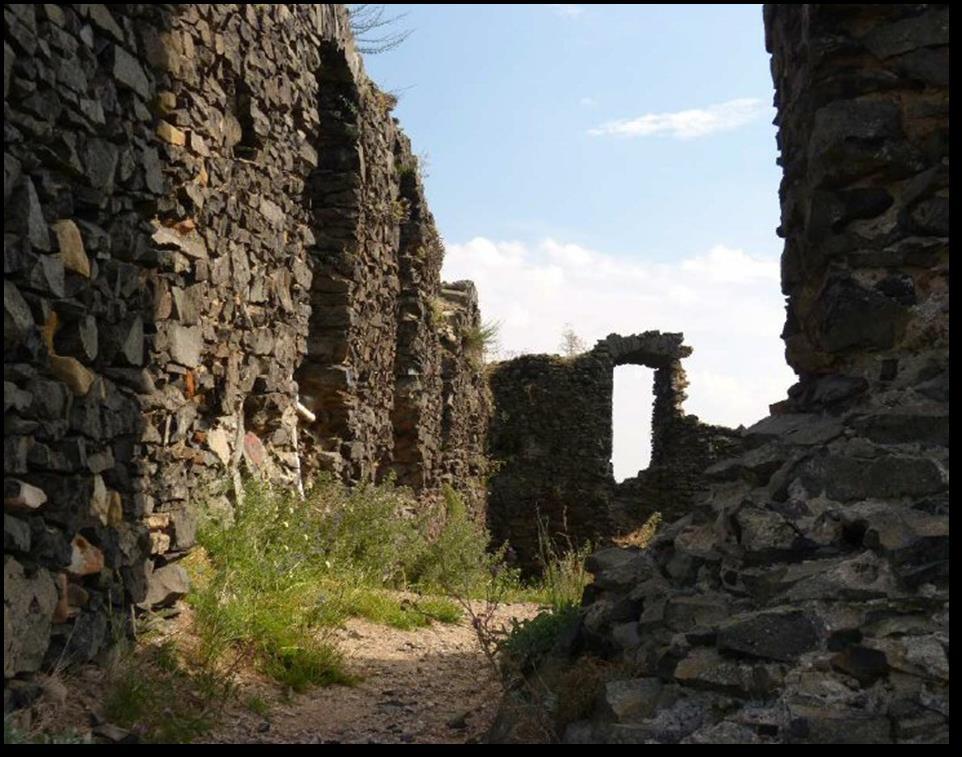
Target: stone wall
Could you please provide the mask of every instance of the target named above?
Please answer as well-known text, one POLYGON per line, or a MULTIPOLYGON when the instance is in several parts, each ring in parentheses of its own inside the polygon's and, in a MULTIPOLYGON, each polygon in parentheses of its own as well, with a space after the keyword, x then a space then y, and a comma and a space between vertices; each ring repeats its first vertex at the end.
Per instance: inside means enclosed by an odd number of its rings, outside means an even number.
POLYGON ((593 717, 569 724, 563 736, 568 742, 883 743, 947 743, 949 718, 948 185, 948 8, 944 5, 815 5, 766 5, 765 22, 775 84, 782 166, 783 287, 788 295, 787 358, 801 379, 773 414, 746 431, 746 451, 709 467, 710 489, 689 515, 664 527, 648 550, 603 550, 588 561, 596 580, 585 590, 583 618, 566 638, 566 655, 595 655, 626 664, 629 674, 605 683, 593 717))
POLYGON ((527 355, 494 365, 489 379, 495 406, 488 435, 488 449, 495 471, 489 483, 488 518, 494 543, 509 542, 519 563, 528 571, 538 570, 539 518, 552 538, 566 532, 578 544, 607 532, 608 508, 613 481, 611 471, 611 423, 612 367, 606 357, 591 352, 569 359, 548 355, 527 355))
POLYGON ((701 472, 738 441, 738 434, 728 429, 706 425, 683 411, 686 382, 681 360, 693 351, 683 344, 683 335, 652 331, 630 336, 611 335, 584 354, 568 358, 547 355, 525 356, 493 366, 490 382, 495 404, 489 435, 489 454, 497 468, 489 486, 489 518, 495 542, 509 541, 525 569, 537 568, 540 517, 552 539, 567 535, 576 546, 590 540, 596 543, 637 527, 656 510, 668 519, 686 512, 694 494, 704 487, 701 472), (611 469, 613 373, 617 365, 639 364, 654 369, 651 465, 636 477, 616 484, 611 469))
MULTIPOLYGON (((30 673, 51 660, 89 660, 107 642, 109 617, 127 618, 129 604, 155 608, 170 604, 188 588, 179 560, 193 544, 199 502, 231 506, 229 495, 245 470, 285 487, 307 486, 322 469, 349 481, 377 480, 392 472, 431 499, 445 482, 466 493, 477 513, 483 509, 483 430, 488 409, 480 364, 467 342, 480 321, 473 290, 464 282, 444 289, 438 275, 443 254, 409 143, 389 113, 394 102, 365 76, 342 5, 6 5, 4 9, 4 507, 5 513, 4 678, 30 673)), ((5 687, 5 705, 16 699, 16 683, 5 687)))

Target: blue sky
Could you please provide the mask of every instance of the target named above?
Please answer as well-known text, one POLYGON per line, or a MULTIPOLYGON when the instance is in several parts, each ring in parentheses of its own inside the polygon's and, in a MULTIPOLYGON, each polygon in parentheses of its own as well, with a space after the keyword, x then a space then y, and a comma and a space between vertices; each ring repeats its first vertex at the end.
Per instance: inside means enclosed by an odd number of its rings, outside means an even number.
MULTIPOLYGON (((711 422, 746 425, 766 415, 767 404, 781 399, 793 378, 782 357, 783 300, 778 290, 778 182, 772 90, 760 5, 667 6, 547 5, 395 5, 390 12, 408 14, 398 25, 415 31, 398 49, 366 58, 366 70, 381 87, 400 94, 395 112, 417 151, 428 154, 427 196, 448 250, 445 278, 472 278, 478 284, 484 317, 502 322, 502 353, 557 351, 563 326, 568 323, 590 344, 612 331, 683 331, 696 352, 687 362, 691 385, 686 409, 711 422)), ((618 477, 634 473, 647 453, 651 374, 625 369, 616 374, 615 471, 618 477)))

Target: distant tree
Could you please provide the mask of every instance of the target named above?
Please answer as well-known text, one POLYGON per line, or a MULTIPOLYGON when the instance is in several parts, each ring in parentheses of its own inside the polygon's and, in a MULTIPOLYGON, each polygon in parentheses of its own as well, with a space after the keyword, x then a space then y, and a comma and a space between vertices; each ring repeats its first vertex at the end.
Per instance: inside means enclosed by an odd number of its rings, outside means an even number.
POLYGON ((560 347, 561 354, 566 357, 573 357, 586 351, 587 347, 584 341, 574 331, 570 323, 566 323, 562 333, 562 339, 560 347))
POLYGON ((374 4, 349 4, 348 9, 351 29, 354 35, 358 51, 368 55, 379 54, 396 48, 401 44, 413 33, 413 29, 396 29, 397 22, 406 17, 407 13, 392 15, 387 14, 387 6, 374 4))

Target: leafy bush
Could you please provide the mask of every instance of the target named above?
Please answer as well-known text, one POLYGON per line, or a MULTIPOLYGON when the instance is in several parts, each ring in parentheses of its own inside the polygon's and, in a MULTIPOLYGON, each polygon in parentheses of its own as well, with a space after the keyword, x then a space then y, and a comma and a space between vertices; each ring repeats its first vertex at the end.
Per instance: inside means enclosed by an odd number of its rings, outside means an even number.
POLYGON ((501 645, 501 651, 508 655, 512 663, 526 667, 550 652, 562 633, 578 620, 580 610, 575 606, 570 605, 546 610, 530 620, 514 621, 512 630, 501 645))
POLYGON ((429 542, 413 564, 411 576, 415 583, 425 589, 458 594, 472 594, 497 571, 503 559, 503 552, 491 554, 487 549, 491 538, 484 528, 470 518, 462 499, 449 486, 443 492, 445 507, 445 517, 442 529, 435 539, 429 542))

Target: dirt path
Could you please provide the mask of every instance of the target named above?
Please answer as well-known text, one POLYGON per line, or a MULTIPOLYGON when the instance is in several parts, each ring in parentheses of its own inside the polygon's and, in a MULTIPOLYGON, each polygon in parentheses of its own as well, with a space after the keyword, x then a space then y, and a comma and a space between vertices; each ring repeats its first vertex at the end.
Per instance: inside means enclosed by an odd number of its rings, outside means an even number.
MULTIPOLYGON (((204 740, 210 743, 470 743, 482 737, 493 720, 501 694, 492 669, 482 653, 468 618, 456 624, 440 624, 407 632, 358 620, 350 620, 345 628, 338 631, 339 645, 347 653, 351 670, 363 678, 357 685, 318 688, 286 701, 277 688, 262 682, 248 682, 221 725, 204 740), (242 705, 256 695, 271 707, 266 715, 256 714, 242 705)), ((511 618, 524 619, 538 614, 536 605, 517 604, 500 607, 495 620, 507 626, 511 618)))

